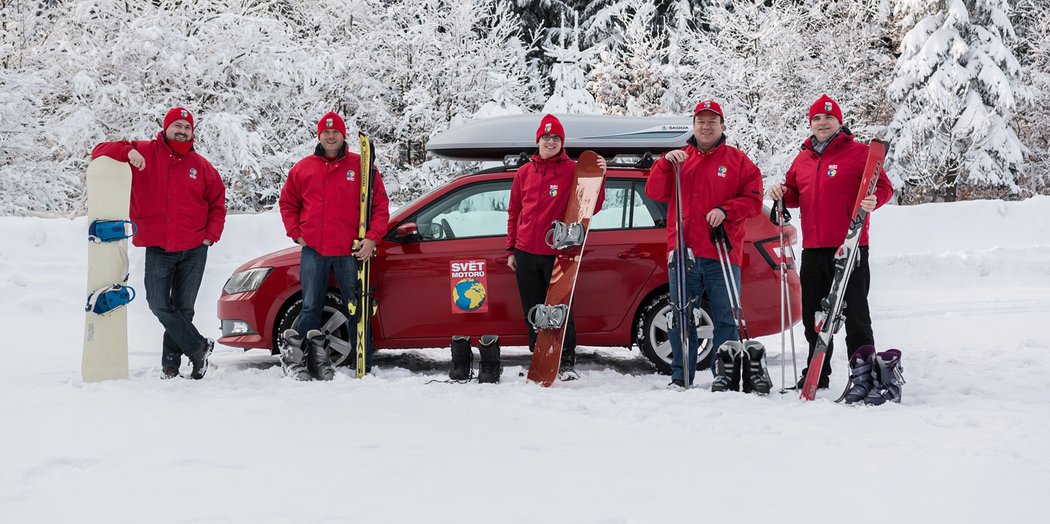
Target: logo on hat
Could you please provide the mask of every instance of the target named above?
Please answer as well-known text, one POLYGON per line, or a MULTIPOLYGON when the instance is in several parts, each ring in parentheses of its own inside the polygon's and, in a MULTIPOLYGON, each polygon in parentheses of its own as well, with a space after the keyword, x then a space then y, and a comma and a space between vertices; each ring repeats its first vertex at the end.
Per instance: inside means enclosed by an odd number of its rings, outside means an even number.
POLYGON ((194 168, 190 168, 189 171, 189 177, 194 180, 197 179, 197 170, 194 168))
POLYGON ((833 110, 833 106, 831 101, 826 101, 824 105, 824 108, 825 112, 829 112, 829 113, 833 110))
POLYGON ((551 198, 555 197, 558 193, 558 185, 556 184, 552 184, 550 185, 549 194, 551 198))
POLYGON ((711 107, 711 102, 709 101, 705 101, 704 104, 704 108, 706 109, 710 109, 711 107))
POLYGON ((351 182, 355 181, 356 174, 352 169, 347 171, 347 180, 351 182))
POLYGON ((183 108, 180 112, 181 117, 183 118, 187 118, 188 116, 188 111, 184 109, 183 108))
POLYGON ((727 173, 727 169, 725 165, 723 165, 718 168, 718 176, 722 178, 725 178, 727 173))
POLYGON ((832 177, 836 176, 837 172, 837 165, 830 165, 827 174, 828 177, 832 177))
POLYGON ((544 131, 545 133, 549 133, 551 131, 552 127, 552 123, 548 123, 550 122, 546 123, 544 127, 544 131))

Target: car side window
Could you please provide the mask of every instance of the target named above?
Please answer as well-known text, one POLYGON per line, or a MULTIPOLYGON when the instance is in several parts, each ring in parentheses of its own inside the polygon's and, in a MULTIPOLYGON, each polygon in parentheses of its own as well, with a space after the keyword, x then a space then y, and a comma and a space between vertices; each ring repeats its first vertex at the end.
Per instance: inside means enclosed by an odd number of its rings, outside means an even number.
POLYGON ((506 231, 511 180, 480 183, 465 187, 445 196, 418 213, 416 221, 421 240, 426 241, 497 236, 506 236, 506 231))
POLYGON ((593 217, 590 227, 594 230, 635 229, 661 227, 662 217, 658 203, 651 200, 644 193, 644 184, 636 181, 610 179, 606 181, 605 198, 601 211, 593 217))

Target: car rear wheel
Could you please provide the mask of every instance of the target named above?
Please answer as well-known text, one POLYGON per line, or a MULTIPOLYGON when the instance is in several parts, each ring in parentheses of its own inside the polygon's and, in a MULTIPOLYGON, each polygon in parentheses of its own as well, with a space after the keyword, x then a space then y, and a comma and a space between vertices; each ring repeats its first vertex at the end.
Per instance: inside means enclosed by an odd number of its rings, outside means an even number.
MULTIPOLYGON (((356 331, 346 308, 342 303, 341 297, 332 293, 326 293, 321 330, 330 334, 330 357, 333 365, 354 364, 354 353, 353 348, 356 331)), ((280 319, 275 336, 275 347, 279 347, 280 337, 283 332, 288 329, 298 329, 299 322, 302 309, 302 300, 300 297, 288 307, 280 319)))
MULTIPOLYGON (((671 311, 671 306, 667 295, 662 294, 655 297, 644 307, 638 323, 636 342, 642 352, 660 373, 669 375, 671 371, 672 351, 668 336, 668 315, 671 311)), ((713 335, 713 324, 710 314, 704 308, 693 308, 693 319, 696 326, 699 344, 697 370, 706 369, 710 366, 709 360, 713 335)))

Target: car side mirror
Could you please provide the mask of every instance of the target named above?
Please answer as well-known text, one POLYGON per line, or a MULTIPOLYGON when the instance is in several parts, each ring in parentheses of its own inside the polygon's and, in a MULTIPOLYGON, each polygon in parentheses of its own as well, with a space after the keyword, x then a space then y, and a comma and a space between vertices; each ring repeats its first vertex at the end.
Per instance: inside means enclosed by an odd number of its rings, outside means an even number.
POLYGON ((399 226, 396 230, 396 237, 400 239, 405 238, 418 238, 419 234, 417 224, 413 222, 408 222, 399 226))

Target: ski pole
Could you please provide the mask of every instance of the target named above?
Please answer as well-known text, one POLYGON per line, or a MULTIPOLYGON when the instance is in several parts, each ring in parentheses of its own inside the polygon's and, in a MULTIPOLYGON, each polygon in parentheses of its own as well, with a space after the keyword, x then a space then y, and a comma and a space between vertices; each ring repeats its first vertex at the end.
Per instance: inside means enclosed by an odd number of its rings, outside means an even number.
POLYGON ((720 265, 725 283, 727 287, 731 307, 741 340, 744 341, 750 338, 747 330, 746 323, 743 318, 740 297, 735 277, 732 271, 731 263, 729 258, 730 248, 727 239, 727 235, 722 224, 712 229, 712 237, 715 241, 716 249, 718 253, 720 265))
MULTIPOLYGON (((793 327, 793 318, 786 260, 794 260, 793 252, 789 258, 786 250, 791 248, 785 245, 783 227, 792 217, 784 205, 782 200, 776 200, 771 208, 770 219, 778 228, 779 255, 780 259, 778 266, 780 281, 781 350, 781 393, 788 391, 786 384, 786 352, 787 346, 785 338, 789 335, 785 332, 793 327)), ((793 372, 793 385, 797 380, 797 367, 794 335, 792 329, 790 337, 793 372)))

